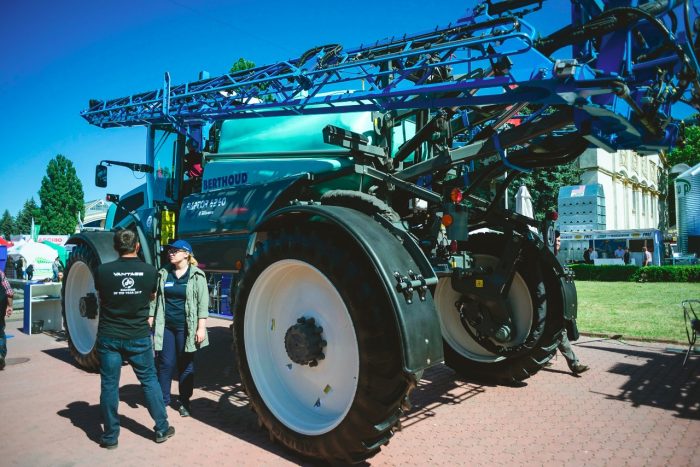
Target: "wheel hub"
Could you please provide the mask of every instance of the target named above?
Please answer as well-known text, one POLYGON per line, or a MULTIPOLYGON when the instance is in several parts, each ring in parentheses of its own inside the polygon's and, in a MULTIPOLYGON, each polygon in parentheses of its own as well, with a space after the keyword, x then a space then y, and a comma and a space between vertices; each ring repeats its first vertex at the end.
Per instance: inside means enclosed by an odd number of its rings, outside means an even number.
POLYGON ((98 311, 98 304, 96 295, 93 293, 89 293, 79 299, 79 311, 81 316, 88 319, 95 319, 97 315, 98 311))
POLYGON ((295 363, 302 365, 308 365, 312 367, 318 366, 318 360, 323 360, 325 357, 323 350, 327 343, 321 336, 323 329, 321 326, 316 325, 314 318, 308 318, 302 317, 298 319, 296 324, 292 326, 286 331, 285 338, 285 349, 289 358, 295 363))

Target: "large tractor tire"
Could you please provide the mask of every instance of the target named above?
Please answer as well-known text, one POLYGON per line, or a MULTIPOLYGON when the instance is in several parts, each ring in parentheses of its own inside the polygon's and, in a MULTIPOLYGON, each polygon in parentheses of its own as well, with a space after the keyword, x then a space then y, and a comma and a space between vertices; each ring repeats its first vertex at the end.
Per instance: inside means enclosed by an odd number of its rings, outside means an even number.
POLYGON ((79 245, 72 252, 66 265, 62 290, 62 309, 64 324, 68 339, 69 348, 78 365, 86 370, 96 372, 99 368, 99 362, 95 346, 99 317, 97 313, 96 291, 94 281, 95 272, 100 263, 98 257, 88 245, 79 245))
MULTIPOLYGON (((440 318, 443 337, 446 364, 465 377, 483 379, 504 384, 517 384, 538 372, 554 355, 560 340, 563 323, 560 309, 552 308, 552 312, 548 313, 547 293, 551 293, 556 303, 553 272, 551 277, 544 277, 540 269, 539 253, 533 245, 526 244, 508 295, 507 301, 512 313, 515 331, 507 343, 498 343, 502 351, 496 352, 481 345, 475 337, 475 332, 460 316, 455 304, 462 296, 452 288, 450 278, 441 278, 435 292, 435 302, 440 318)), ((468 249, 473 255, 476 266, 495 266, 505 246, 503 234, 474 234, 469 237, 468 249)))
POLYGON ((411 384, 403 374, 399 338, 390 300, 369 260, 349 239, 334 231, 323 234, 309 229, 295 232, 279 232, 260 242, 246 266, 235 301, 234 338, 241 379, 260 422, 275 440, 303 455, 333 462, 359 462, 376 454, 392 435, 411 384))

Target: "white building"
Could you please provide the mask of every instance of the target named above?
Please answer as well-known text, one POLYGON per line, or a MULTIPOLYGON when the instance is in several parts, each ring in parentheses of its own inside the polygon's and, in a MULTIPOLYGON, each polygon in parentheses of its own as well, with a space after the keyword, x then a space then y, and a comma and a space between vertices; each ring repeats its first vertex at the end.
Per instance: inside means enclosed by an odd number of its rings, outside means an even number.
POLYGON ((76 233, 80 231, 83 228, 95 228, 100 229, 104 228, 107 212, 111 203, 101 199, 90 201, 85 203, 85 215, 82 221, 82 226, 80 222, 76 227, 76 233))
POLYGON ((578 159, 579 167, 584 171, 581 177, 581 184, 602 184, 605 193, 606 230, 620 230, 658 228, 660 215, 659 190, 659 175, 661 163, 659 155, 641 156, 630 150, 621 150, 611 154, 599 148, 589 148, 578 159))

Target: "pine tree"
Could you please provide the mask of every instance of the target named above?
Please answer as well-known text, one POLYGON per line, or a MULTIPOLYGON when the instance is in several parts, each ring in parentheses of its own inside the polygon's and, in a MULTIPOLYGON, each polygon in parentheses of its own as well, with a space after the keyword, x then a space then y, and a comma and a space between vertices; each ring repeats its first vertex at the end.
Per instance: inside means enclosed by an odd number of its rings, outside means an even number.
POLYGON ((16 216, 14 223, 14 234, 31 234, 31 229, 32 219, 34 217, 35 223, 39 223, 40 210, 33 197, 30 199, 25 201, 23 207, 16 216))
POLYGON ((74 232, 78 219, 78 212, 82 216, 84 212, 84 194, 82 184, 71 161, 64 156, 59 154, 49 162, 39 190, 39 196, 41 203, 41 214, 38 222, 43 233, 60 234, 70 234, 74 232))
POLYGON ((7 208, 3 213, 0 219, 0 235, 4 236, 8 240, 14 232, 14 220, 7 208))

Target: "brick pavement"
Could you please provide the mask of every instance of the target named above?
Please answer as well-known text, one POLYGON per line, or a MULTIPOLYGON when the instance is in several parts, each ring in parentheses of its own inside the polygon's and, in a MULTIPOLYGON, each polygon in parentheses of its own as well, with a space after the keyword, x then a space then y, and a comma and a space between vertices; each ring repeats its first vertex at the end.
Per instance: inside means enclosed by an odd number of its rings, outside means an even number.
MULTIPOLYGON (((700 465, 700 356, 692 356, 686 368, 681 368, 682 354, 665 351, 668 345, 612 341, 583 337, 575 347, 578 356, 593 368, 579 378, 569 374, 562 356, 520 388, 494 386, 456 378, 450 369, 442 366, 429 370, 413 395, 414 408, 402 420, 403 428, 382 451, 368 462, 372 465, 580 465, 681 466, 700 465)), ((168 409, 177 436, 159 446, 152 441, 151 421, 143 405, 140 388, 130 368, 123 368, 121 402, 122 429, 119 449, 110 452, 99 448, 99 375, 87 373, 74 366, 65 343, 47 334, 28 336, 13 328, 21 323, 10 322, 9 358, 30 358, 0 373, 0 439, 3 447, 0 464, 27 466, 88 465, 255 465, 297 465, 306 462, 270 440, 249 409, 237 378, 226 321, 211 319, 211 347, 201 351, 199 377, 193 400, 193 417, 181 419, 175 410, 168 409)))

